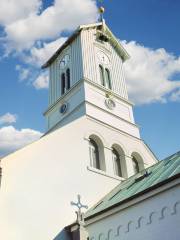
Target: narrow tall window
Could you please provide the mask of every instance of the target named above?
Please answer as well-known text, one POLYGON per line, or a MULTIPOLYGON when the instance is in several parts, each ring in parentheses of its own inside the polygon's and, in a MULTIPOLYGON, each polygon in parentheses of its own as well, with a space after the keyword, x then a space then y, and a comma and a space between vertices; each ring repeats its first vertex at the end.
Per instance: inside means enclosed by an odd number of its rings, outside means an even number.
POLYGON ((89 146, 90 157, 91 161, 91 165, 95 168, 100 169, 100 166, 99 153, 98 145, 97 144, 94 140, 90 139, 89 146))
POLYGON ((66 80, 65 73, 62 73, 61 76, 61 94, 63 95, 66 91, 66 80))
POLYGON ((70 71, 69 67, 66 71, 66 78, 67 90, 70 89, 70 71))
POLYGON ((134 173, 135 174, 139 172, 139 167, 138 162, 134 156, 132 157, 132 161, 134 173))
POLYGON ((102 85, 105 86, 104 75, 104 70, 102 66, 100 65, 99 65, 100 79, 102 85))
POLYGON ((118 177, 122 177, 122 172, 121 167, 120 156, 118 152, 113 148, 112 153, 112 155, 114 163, 114 167, 115 175, 120 176, 118 177))
POLYGON ((106 87, 110 89, 112 88, 111 85, 110 72, 106 67, 105 72, 105 77, 106 87))

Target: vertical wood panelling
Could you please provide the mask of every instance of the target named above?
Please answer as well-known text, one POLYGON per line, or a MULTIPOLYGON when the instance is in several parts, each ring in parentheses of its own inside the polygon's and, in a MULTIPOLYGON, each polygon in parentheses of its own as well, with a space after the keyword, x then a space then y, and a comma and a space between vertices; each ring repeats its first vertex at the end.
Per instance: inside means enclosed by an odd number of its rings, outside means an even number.
POLYGON ((123 69, 123 65, 122 61, 120 57, 112 46, 110 46, 112 54, 112 80, 114 84, 113 85, 113 91, 120 95, 122 97, 127 99, 127 91, 124 76, 123 69))
POLYGON ((52 76, 52 69, 51 71, 52 67, 50 65, 49 70, 49 103, 48 101, 49 105, 51 105, 51 101, 52 91, 52 81, 50 80, 52 76))
POLYGON ((53 94, 52 101, 55 102, 55 62, 53 65, 53 77, 52 82, 53 90, 53 94))
MULTIPOLYGON (((84 77, 89 79, 99 84, 100 84, 99 73, 97 57, 97 51, 98 46, 94 46, 96 41, 95 39, 96 29, 90 29, 84 29, 81 34, 82 47, 83 59, 83 63, 84 77)), ((120 57, 110 43, 102 43, 102 44, 98 42, 98 45, 100 45, 100 52, 101 50, 102 52, 104 48, 105 53, 109 52, 109 54, 108 55, 111 61, 111 66, 109 66, 110 71, 111 69, 112 90, 116 93, 120 95, 122 97, 127 99, 128 98, 127 93, 123 70, 123 65, 121 57, 120 57)))
MULTIPOLYGON (((60 78, 61 72, 59 66, 59 61, 67 52, 70 56, 70 63, 69 68, 70 66, 71 80, 71 87, 78 81, 84 77, 89 79, 99 84, 100 84, 98 64, 97 57, 98 46, 95 45, 96 39, 96 28, 91 28, 82 30, 79 36, 77 36, 75 40, 71 43, 69 47, 66 48, 50 66, 50 73, 49 96, 49 105, 51 105, 60 97, 61 93, 61 89, 60 78)), ((98 42, 101 52, 104 48, 105 53, 109 53, 108 55, 111 61, 109 68, 111 72, 112 88, 113 91, 118 94, 122 97, 128 99, 126 85, 124 77, 123 66, 122 60, 110 43, 102 43, 98 42)))
POLYGON ((78 36, 74 41, 71 46, 71 67, 72 71, 71 69, 72 74, 71 75, 72 85, 73 85, 82 78, 82 71, 83 73, 82 64, 82 56, 81 45, 80 36, 78 36))
POLYGON ((68 50, 65 49, 51 65, 50 68, 50 83, 49 94, 50 92, 49 99, 49 105, 52 105, 61 95, 61 85, 60 78, 61 72, 59 66, 59 61, 65 54, 69 54, 70 56, 70 63, 68 67, 70 68, 71 82, 71 86, 72 86, 78 81, 81 79, 82 79, 83 74, 82 59, 82 54, 80 37, 79 35, 71 44, 67 49, 68 50))
POLYGON ((97 67, 96 69, 95 51, 94 42, 94 38, 95 30, 93 29, 89 30, 83 30, 82 33, 82 43, 83 59, 83 63, 84 77, 89 79, 95 82, 97 82, 96 71, 97 67))
POLYGON ((55 88, 54 91, 55 95, 55 99, 57 99, 57 60, 55 60, 55 77, 54 75, 55 80, 54 84, 55 88))

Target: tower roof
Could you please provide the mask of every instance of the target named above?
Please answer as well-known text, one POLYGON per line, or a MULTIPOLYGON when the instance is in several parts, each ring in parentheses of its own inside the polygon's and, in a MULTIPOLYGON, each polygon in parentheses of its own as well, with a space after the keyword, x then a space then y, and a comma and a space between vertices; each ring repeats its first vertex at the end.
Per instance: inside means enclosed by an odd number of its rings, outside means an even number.
POLYGON ((102 22, 91 24, 84 25, 80 25, 74 32, 65 42, 62 46, 58 48, 58 49, 42 67, 43 69, 49 67, 51 64, 66 47, 74 41, 74 40, 80 33, 83 29, 97 28, 102 26, 102 27, 104 30, 104 32, 107 36, 109 40, 109 41, 116 50, 121 57, 123 61, 125 61, 129 58, 130 58, 129 54, 127 52, 120 42, 114 35, 105 23, 104 19, 102 22))

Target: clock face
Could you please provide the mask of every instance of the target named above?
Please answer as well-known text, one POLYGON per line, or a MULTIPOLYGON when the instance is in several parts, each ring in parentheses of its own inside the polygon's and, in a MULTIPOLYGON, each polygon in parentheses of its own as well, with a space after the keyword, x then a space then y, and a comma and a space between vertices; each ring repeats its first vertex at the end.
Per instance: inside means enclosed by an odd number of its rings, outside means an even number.
POLYGON ((68 54, 64 56, 60 61, 60 67, 61 69, 65 68, 68 63, 70 59, 70 56, 68 54))
POLYGON ((97 53, 98 58, 101 63, 105 64, 109 64, 110 61, 107 55, 104 53, 100 51, 100 52, 97 53))
POLYGON ((59 110, 61 114, 63 114, 67 111, 68 105, 68 103, 63 103, 60 108, 59 110))

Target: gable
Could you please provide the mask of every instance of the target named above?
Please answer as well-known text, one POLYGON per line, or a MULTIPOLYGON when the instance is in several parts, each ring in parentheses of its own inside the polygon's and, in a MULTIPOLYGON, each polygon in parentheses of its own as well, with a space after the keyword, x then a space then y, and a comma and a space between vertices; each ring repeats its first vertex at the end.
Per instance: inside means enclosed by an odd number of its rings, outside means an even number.
POLYGON ((93 28, 100 29, 98 32, 99 35, 102 34, 107 37, 108 42, 110 43, 117 52, 120 57, 121 57, 123 61, 125 61, 130 58, 129 54, 127 52, 120 42, 114 35, 105 23, 104 21, 100 23, 91 24, 87 25, 81 25, 67 40, 50 58, 42 67, 43 69, 48 67, 52 64, 65 48, 73 42, 83 29, 91 29, 93 28))

